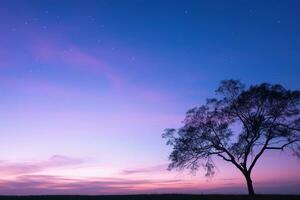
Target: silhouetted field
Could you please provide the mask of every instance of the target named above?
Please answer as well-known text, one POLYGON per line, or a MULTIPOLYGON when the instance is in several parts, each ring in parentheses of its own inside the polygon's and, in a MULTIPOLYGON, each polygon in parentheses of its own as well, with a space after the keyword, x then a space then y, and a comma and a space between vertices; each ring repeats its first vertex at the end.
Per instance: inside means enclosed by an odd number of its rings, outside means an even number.
POLYGON ((93 196, 67 195, 35 196, 0 196, 0 200, 38 200, 254 200, 293 200, 300 200, 300 195, 258 195, 254 197, 250 197, 246 195, 175 195, 169 194, 171 195, 120 195, 98 196, 93 196))

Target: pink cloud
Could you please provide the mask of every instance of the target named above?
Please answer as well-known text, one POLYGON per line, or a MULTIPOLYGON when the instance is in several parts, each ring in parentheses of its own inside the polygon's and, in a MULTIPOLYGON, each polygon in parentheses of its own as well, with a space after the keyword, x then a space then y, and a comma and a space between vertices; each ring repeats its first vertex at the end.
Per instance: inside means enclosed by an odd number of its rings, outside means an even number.
POLYGON ((149 167, 143 168, 124 169, 124 170, 120 173, 124 175, 139 174, 147 174, 151 173, 160 172, 166 170, 168 165, 166 164, 160 164, 162 165, 157 165, 149 167))
POLYGON ((77 179, 67 179, 62 177, 52 176, 28 175, 24 176, 19 176, 16 180, 11 181, 3 180, 0 181, 0 194, 12 195, 49 194, 87 194, 91 195, 100 194, 133 194, 146 193, 165 190, 165 192, 170 191, 174 191, 179 189, 179 187, 182 192, 186 189, 191 188, 191 184, 177 179, 171 180, 159 180, 145 179, 135 180, 131 179, 109 178, 77 179))
MULTIPOLYGON (((112 66, 105 62, 102 58, 83 49, 78 46, 60 39, 60 37, 48 35, 50 36, 47 38, 36 38, 36 36, 30 38, 31 44, 29 50, 36 62, 51 64, 60 67, 68 68, 72 70, 84 73, 96 74, 105 79, 116 89, 118 93, 126 96, 133 96, 141 101, 151 102, 153 103, 168 102, 174 97, 165 91, 158 89, 154 89, 150 87, 136 86, 136 84, 126 83, 124 76, 116 71, 118 66, 112 66)), ((51 94, 56 94, 64 96, 74 92, 67 90, 65 88, 57 86, 59 84, 50 84, 45 80, 31 81, 33 80, 26 80, 27 89, 36 90, 37 93, 45 91, 50 91, 44 93, 51 94)), ((0 66, 6 66, 7 59, 1 59, 7 56, 5 52, 0 50, 0 66)), ((23 63, 20 63, 16 66, 22 66, 23 63)), ((20 84, 24 86, 24 83, 20 84)), ((127 57, 126 51, 125 53, 127 57)))
MULTIPOLYGON (((208 184, 198 184, 177 179, 167 180, 142 179, 138 180, 132 179, 106 178, 78 179, 72 179, 55 176, 33 175, 19 176, 18 179, 12 181, 4 180, 0 180, 0 195, 29 195, 33 194, 37 195, 56 194, 54 195, 65 194, 78 194, 82 195, 86 194, 90 195, 105 194, 127 194, 172 193, 192 193, 196 194, 205 193, 209 194, 220 193, 246 193, 246 187, 243 185, 230 182, 218 185, 208 186, 208 184)), ((299 194, 298 187, 299 189, 300 183, 298 182, 282 182, 278 183, 268 182, 257 184, 257 191, 260 193, 282 193, 299 194)))
POLYGON ((79 48, 71 45, 67 46, 59 47, 61 46, 55 44, 55 42, 51 42, 46 40, 41 40, 38 42, 34 43, 32 53, 37 61, 46 62, 61 62, 72 68, 76 70, 85 71, 102 74, 113 86, 118 87, 122 84, 122 80, 120 75, 116 72, 114 70, 111 66, 109 66, 101 59, 87 52, 83 51, 79 48))
POLYGON ((83 50, 77 46, 73 45, 59 45, 59 43, 49 40, 45 39, 41 39, 36 42, 33 42, 32 54, 37 61, 46 63, 50 62, 59 63, 61 62, 72 69, 77 70, 83 72, 87 72, 101 75, 107 79, 115 88, 119 90, 118 92, 121 93, 125 92, 127 96, 128 95, 137 96, 141 99, 157 103, 158 102, 164 102, 169 101, 173 96, 166 91, 152 89, 148 87, 139 86, 126 83, 122 75, 116 71, 114 67, 109 65, 102 59, 90 53, 83 50))
POLYGON ((83 160, 81 159, 71 157, 60 155, 53 155, 52 158, 51 156, 47 162, 43 162, 43 165, 46 167, 54 167, 70 165, 75 165, 83 163, 83 160))
POLYGON ((44 170, 51 168, 55 168, 65 166, 77 165, 83 163, 83 160, 75 158, 59 155, 54 155, 47 160, 35 162, 27 162, 17 163, 2 161, 0 161, 0 173, 2 177, 11 176, 16 176, 24 174, 29 174, 43 171, 44 170))

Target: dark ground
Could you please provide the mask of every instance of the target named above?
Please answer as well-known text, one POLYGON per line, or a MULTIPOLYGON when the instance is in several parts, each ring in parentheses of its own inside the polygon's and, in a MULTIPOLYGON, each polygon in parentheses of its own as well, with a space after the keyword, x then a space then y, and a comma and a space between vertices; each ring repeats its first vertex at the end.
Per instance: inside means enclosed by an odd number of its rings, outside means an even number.
POLYGON ((300 195, 258 195, 254 197, 250 197, 245 195, 175 195, 169 194, 171 195, 124 195, 102 196, 73 196, 69 195, 61 196, 0 196, 0 200, 57 200, 253 200, 251 199, 258 200, 300 200, 300 195))

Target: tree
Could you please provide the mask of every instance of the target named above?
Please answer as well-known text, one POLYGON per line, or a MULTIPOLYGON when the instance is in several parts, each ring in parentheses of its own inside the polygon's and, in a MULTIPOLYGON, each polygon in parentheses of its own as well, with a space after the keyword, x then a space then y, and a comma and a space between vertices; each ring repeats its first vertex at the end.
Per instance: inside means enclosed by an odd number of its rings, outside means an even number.
POLYGON ((271 150, 284 150, 288 149, 292 151, 294 155, 300 157, 300 91, 287 90, 281 85, 273 85, 266 83, 251 86, 247 88, 240 81, 234 80, 222 81, 216 92, 217 98, 208 99, 205 105, 191 109, 187 112, 181 128, 177 129, 166 129, 162 136, 167 139, 167 145, 171 145, 173 149, 169 157, 170 160, 169 169, 175 168, 180 169, 188 168, 194 171, 203 165, 206 170, 206 176, 210 176, 214 175, 215 166, 213 162, 213 158, 220 158, 232 164, 242 173, 246 180, 249 195, 255 194, 251 177, 251 174, 255 165, 264 152, 271 150))

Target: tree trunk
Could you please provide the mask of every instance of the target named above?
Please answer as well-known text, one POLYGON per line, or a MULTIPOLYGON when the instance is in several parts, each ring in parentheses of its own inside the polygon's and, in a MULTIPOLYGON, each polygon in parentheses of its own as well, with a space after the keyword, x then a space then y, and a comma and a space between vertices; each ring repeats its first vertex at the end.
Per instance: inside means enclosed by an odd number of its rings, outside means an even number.
POLYGON ((255 194, 252 181, 250 173, 246 173, 245 176, 247 184, 248 190, 248 194, 252 196, 255 195, 255 194))

